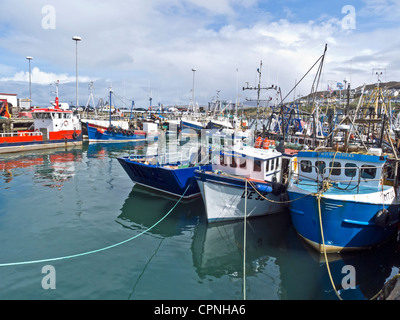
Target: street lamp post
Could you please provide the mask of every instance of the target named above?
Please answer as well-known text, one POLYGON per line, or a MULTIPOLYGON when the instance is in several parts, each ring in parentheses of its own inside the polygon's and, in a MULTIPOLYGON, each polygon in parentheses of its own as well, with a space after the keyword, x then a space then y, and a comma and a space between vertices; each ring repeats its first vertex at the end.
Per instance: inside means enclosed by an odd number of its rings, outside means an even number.
POLYGON ((192 92, 192 102, 194 105, 194 86, 195 76, 195 72, 198 70, 193 68, 192 67, 193 77, 192 92))
POLYGON ((76 42, 76 108, 80 107, 79 106, 78 95, 78 41, 81 41, 82 39, 81 37, 77 36, 73 36, 72 39, 73 40, 76 42))
POLYGON ((31 100, 32 102, 31 93, 31 60, 34 58, 30 56, 27 56, 26 58, 29 62, 29 85, 30 99, 29 104, 30 102, 29 106, 31 106, 31 100))

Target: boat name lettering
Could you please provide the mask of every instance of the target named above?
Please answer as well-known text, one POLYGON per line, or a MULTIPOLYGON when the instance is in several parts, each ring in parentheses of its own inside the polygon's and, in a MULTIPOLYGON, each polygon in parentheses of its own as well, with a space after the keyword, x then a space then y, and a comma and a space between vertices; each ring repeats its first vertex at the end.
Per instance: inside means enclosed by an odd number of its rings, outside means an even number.
MULTIPOLYGON (((336 157, 347 158, 354 158, 355 156, 354 154, 344 153, 338 153, 337 152, 336 157)), ((319 156, 324 157, 331 157, 335 156, 335 152, 323 152, 319 154, 319 156)))
POLYGON ((393 189, 389 190, 388 192, 382 193, 381 193, 380 197, 381 195, 381 200, 385 201, 384 202, 393 200, 395 198, 395 194, 393 189))
MULTIPOLYGON (((263 192, 260 194, 257 192, 253 190, 248 190, 247 193, 247 199, 256 200, 264 201, 265 200, 264 197, 266 196, 267 192, 263 192)), ((243 191, 241 198, 245 198, 246 196, 246 191, 243 191)))

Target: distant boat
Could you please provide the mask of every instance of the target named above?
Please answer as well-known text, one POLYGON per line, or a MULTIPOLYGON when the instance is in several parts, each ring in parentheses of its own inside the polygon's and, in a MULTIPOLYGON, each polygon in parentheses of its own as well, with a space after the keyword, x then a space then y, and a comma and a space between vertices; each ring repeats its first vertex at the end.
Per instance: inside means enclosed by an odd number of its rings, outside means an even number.
MULTIPOLYGON (((89 142, 116 142, 141 141, 155 141, 158 137, 158 132, 155 130, 148 130, 151 124, 144 124, 145 130, 134 130, 129 128, 125 129, 122 127, 113 126, 105 127, 101 125, 90 123, 88 121, 87 126, 88 132, 89 142)), ((153 124, 157 128, 157 124, 153 124)))
POLYGON ((34 108, 31 113, 33 120, 33 128, 29 130, 21 130, 16 132, 6 133, 0 133, 0 153, 14 152, 53 148, 78 145, 82 144, 81 124, 78 116, 69 110, 62 110, 56 105, 55 107, 43 108, 34 108))
MULTIPOLYGON (((87 131, 89 142, 120 142, 137 141, 135 140, 144 141, 144 140, 153 141, 158 138, 158 128, 156 123, 143 123, 143 130, 132 129, 129 125, 128 120, 123 120, 113 121, 111 114, 111 108, 108 109, 110 113, 108 122, 103 120, 86 120, 85 123, 87 127, 87 131)), ((110 106, 112 99, 112 91, 110 88, 110 106)))
POLYGON ((194 132, 200 133, 201 131, 202 130, 206 128, 205 124, 195 119, 186 118, 182 118, 181 121, 181 126, 182 130, 186 129, 190 129, 196 131, 194 132))

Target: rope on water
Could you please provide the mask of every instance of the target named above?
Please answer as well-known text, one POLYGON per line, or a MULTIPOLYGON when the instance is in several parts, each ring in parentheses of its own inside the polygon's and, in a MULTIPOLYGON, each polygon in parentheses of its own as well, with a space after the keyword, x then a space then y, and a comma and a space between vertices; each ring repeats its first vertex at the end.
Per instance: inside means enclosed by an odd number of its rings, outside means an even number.
POLYGON ((32 264, 38 263, 42 263, 54 261, 63 260, 84 256, 108 250, 116 247, 131 241, 137 238, 152 229, 160 223, 171 213, 184 197, 191 184, 190 183, 182 195, 177 201, 171 209, 159 220, 150 227, 149 228, 130 238, 120 242, 102 248, 81 253, 70 255, 52 258, 43 259, 18 262, 5 263, 1 263, 0 266, 1 267, 32 264))

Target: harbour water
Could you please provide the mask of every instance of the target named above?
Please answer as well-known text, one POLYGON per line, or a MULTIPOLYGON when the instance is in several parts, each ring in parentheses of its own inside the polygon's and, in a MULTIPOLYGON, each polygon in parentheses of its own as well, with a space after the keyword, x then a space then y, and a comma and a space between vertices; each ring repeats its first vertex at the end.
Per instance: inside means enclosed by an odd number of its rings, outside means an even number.
MULTIPOLYGON (((177 200, 148 190, 133 183, 115 158, 137 151, 145 152, 147 146, 143 144, 85 144, 78 148, 3 155, 0 160, 0 271, 1 275, 0 299, 91 299, 155 300, 240 300, 244 298, 243 282, 245 277, 246 300, 291 300, 295 299, 320 300, 337 299, 329 279, 323 255, 317 254, 302 241, 293 229, 288 212, 248 220, 245 229, 243 221, 220 224, 207 224, 202 199, 198 198, 189 202, 181 202, 175 207, 177 200), (43 283, 48 273, 42 271, 43 266, 52 266, 55 272, 53 280, 55 288, 45 289, 43 283), (243 262, 244 231, 246 230, 246 254, 245 269, 243 262)), ((400 262, 398 240, 394 239, 375 249, 354 253, 329 255, 330 266, 335 284, 343 299, 363 300, 372 298, 390 277, 399 272, 400 262), (346 277, 343 266, 354 266, 354 287, 345 289, 341 286, 346 277)))

